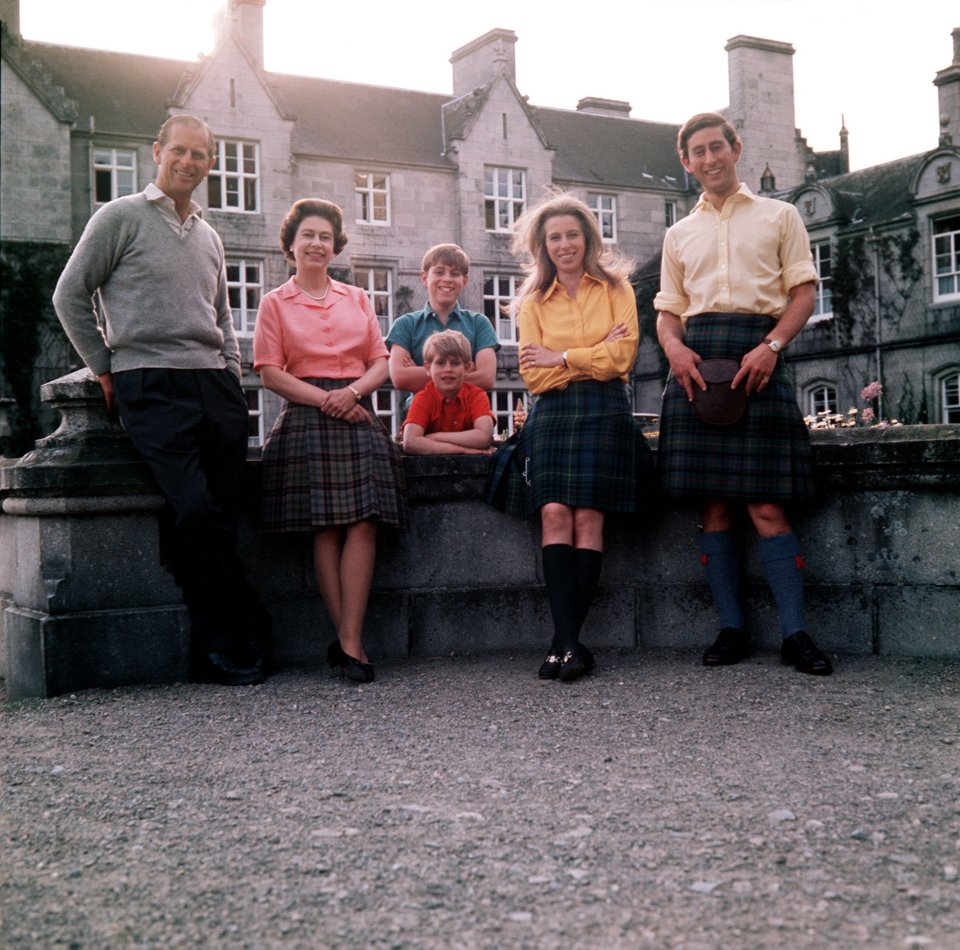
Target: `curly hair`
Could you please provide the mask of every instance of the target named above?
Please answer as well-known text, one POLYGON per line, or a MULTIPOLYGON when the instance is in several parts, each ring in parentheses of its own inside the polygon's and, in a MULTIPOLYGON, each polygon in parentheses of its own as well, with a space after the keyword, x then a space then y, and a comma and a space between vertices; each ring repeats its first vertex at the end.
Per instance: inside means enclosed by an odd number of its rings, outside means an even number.
POLYGON ((306 217, 317 216, 326 220, 331 224, 334 234, 334 252, 338 255, 349 242, 343 227, 343 213, 341 208, 333 202, 315 198, 305 198, 297 201, 293 204, 284 219, 279 232, 280 245, 287 260, 293 262, 292 244, 301 223, 306 217))

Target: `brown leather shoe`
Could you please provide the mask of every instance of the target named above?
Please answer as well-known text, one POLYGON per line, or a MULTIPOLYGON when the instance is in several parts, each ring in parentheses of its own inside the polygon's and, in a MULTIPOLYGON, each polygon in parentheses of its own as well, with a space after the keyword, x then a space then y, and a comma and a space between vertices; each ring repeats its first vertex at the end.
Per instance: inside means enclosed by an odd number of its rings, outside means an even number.
POLYGON ((746 658, 751 650, 750 640, 744 632, 735 628, 725 627, 720 632, 715 641, 705 652, 702 659, 703 664, 707 666, 733 665, 746 658))

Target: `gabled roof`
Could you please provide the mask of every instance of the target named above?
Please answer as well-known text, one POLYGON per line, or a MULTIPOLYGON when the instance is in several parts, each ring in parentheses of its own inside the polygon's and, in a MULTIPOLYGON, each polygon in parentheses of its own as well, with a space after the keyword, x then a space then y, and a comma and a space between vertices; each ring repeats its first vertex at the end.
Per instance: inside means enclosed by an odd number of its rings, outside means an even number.
MULTIPOLYGON (((297 154, 451 169, 451 162, 444 157, 443 112, 452 123, 469 121, 457 108, 441 109, 453 101, 448 95, 278 73, 263 73, 266 86, 277 93, 286 113, 294 117, 293 150, 297 154)), ((24 41, 21 53, 49 76, 51 87, 61 86, 68 97, 77 103, 77 127, 84 129, 93 115, 97 132, 152 138, 165 117, 169 103, 200 73, 203 64, 131 54, 24 41)), ((688 190, 684 174, 674 151, 678 126, 589 113, 529 106, 521 97, 547 146, 556 148, 554 175, 558 179, 587 185, 688 190)))
MULTIPOLYGON (((855 230, 878 226, 914 215, 911 200, 911 180, 918 166, 929 153, 923 153, 830 178, 820 180, 815 184, 832 194, 842 230, 855 230)), ((794 189, 791 194, 796 194, 800 189, 794 189)))
POLYGON ((194 65, 183 61, 25 41, 23 48, 78 105, 77 124, 79 128, 87 128, 89 116, 93 116, 98 131, 153 138, 166 116, 166 102, 175 91, 182 75, 194 65))
POLYGON ((449 169, 451 165, 442 157, 441 106, 451 98, 444 95, 308 77, 267 73, 268 81, 278 89, 285 104, 295 117, 293 148, 297 153, 321 156, 331 156, 393 163, 437 166, 449 169))
POLYGON ((554 177, 589 184, 631 187, 663 187, 684 191, 688 190, 684 172, 676 152, 676 141, 680 126, 565 110, 543 108, 538 110, 540 120, 548 141, 558 149, 554 164, 554 177))

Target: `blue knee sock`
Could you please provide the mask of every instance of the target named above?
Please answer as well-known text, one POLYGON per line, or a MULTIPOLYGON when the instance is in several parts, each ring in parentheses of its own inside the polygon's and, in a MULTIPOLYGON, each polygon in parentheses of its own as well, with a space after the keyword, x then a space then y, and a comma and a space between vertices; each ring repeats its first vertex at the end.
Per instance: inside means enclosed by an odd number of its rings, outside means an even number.
POLYGON ((770 538, 760 538, 759 543, 759 554, 761 563, 778 608, 782 636, 785 638, 797 632, 806 630, 803 603, 803 580, 802 571, 804 564, 798 539, 792 532, 770 538))
POLYGON ((744 625, 741 601, 742 569, 739 547, 731 531, 700 533, 701 562, 716 604, 721 628, 731 627, 743 631, 744 625))

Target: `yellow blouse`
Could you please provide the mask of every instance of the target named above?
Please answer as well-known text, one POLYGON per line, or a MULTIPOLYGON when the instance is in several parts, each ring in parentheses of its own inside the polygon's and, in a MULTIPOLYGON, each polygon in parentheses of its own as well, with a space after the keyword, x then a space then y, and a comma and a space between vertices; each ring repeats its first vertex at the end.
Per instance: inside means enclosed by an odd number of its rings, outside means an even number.
POLYGON ((635 294, 627 282, 612 285, 589 275, 583 275, 575 299, 556 280, 543 295, 533 294, 524 299, 519 314, 519 346, 532 342, 558 352, 566 352, 567 366, 523 369, 521 375, 529 391, 537 394, 553 389, 564 389, 572 382, 592 379, 604 381, 619 377, 625 381, 635 361, 639 342, 639 330, 635 294), (625 337, 611 343, 602 342, 616 323, 623 323, 628 331, 625 337))

